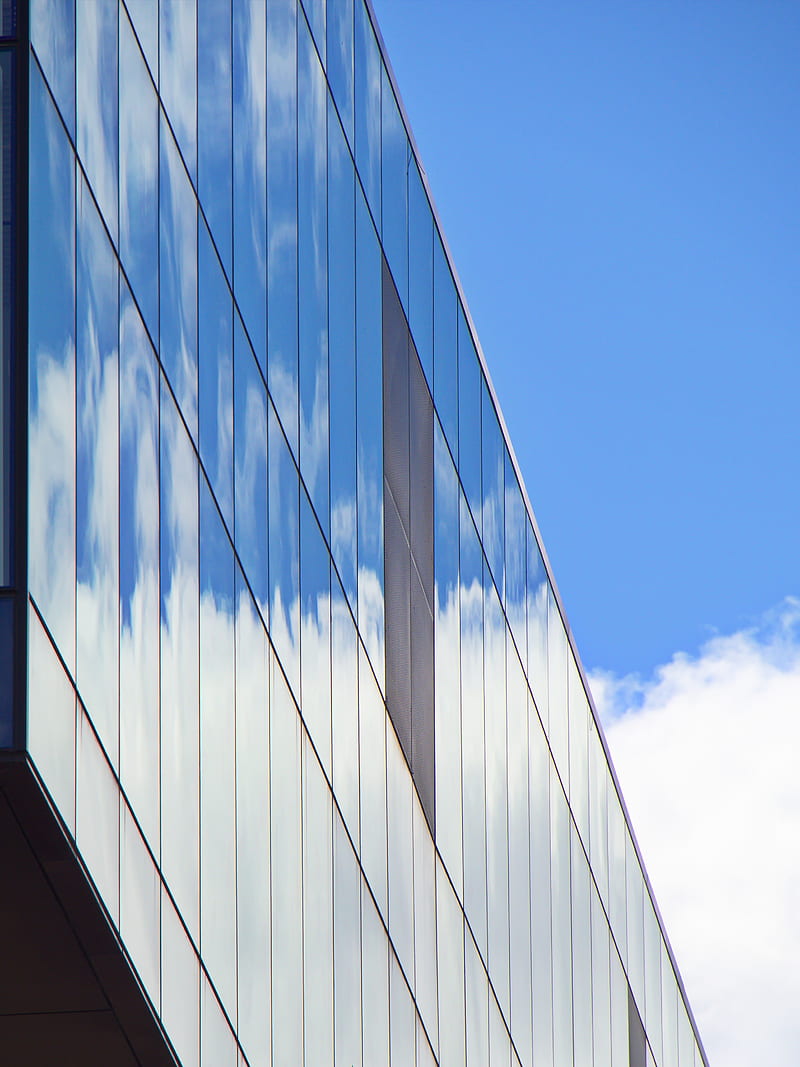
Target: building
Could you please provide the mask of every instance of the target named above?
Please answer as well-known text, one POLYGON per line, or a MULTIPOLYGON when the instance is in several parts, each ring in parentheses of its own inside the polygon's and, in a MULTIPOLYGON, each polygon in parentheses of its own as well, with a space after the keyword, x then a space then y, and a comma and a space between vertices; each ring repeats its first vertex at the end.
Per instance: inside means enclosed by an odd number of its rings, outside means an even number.
POLYGON ((368 4, 352 0, 8 0, 2 3, 2 521, 0 525, 0 837, 5 954, 0 972, 0 1045, 3 1064, 262 1066, 268 1064, 527 1064, 697 1067, 706 1062, 643 869, 531 510, 368 4))

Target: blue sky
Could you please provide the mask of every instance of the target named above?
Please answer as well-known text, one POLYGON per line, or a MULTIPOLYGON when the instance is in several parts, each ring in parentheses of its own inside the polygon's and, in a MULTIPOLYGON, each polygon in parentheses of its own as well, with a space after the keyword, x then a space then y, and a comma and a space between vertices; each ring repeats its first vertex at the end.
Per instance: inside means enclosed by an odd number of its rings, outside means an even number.
POLYGON ((800 868, 800 491, 800 4, 775 0, 372 0, 591 686, 651 880, 712 1065, 794 1067, 800 1042, 797 888, 800 868))
POLYGON ((471 0, 375 0, 376 12, 584 664, 590 670, 647 673, 679 650, 694 654, 710 636, 747 626, 788 595, 800 593, 798 461, 800 454, 800 195, 800 5, 677 0, 630 2, 471 0))

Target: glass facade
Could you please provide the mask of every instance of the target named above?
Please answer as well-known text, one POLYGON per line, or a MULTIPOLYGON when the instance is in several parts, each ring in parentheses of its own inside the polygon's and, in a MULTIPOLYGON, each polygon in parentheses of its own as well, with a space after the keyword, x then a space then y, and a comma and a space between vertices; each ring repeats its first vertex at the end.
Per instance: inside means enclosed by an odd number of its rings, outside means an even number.
MULTIPOLYGON (((630 830, 530 509, 368 5, 355 0, 30 0, 28 328, 28 750, 181 1065, 266 1064, 639 1064, 696 1067, 705 1062, 630 830)), ((9 648, 0 598, 0 657, 9 648)))

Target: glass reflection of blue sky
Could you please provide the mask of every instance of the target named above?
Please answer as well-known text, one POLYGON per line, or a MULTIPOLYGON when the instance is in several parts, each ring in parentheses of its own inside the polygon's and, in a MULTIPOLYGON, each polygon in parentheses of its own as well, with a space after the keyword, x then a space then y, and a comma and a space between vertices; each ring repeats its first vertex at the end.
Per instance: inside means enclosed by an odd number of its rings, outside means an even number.
POLYGON ((197 178, 197 0, 159 0, 159 91, 182 153, 196 186, 197 178))
POLYGON ((458 383, 458 303, 452 277, 439 234, 435 232, 433 251, 433 306, 434 320, 433 351, 433 397, 445 436, 458 463, 458 416, 459 412, 458 383))
POLYGON ((208 225, 213 236, 228 278, 232 279, 232 72, 231 39, 232 21, 231 0, 199 0, 197 27, 197 88, 198 192, 208 225))
POLYGON ((355 161, 374 219, 380 219, 381 197, 381 63, 379 50, 366 8, 360 0, 354 2, 354 101, 355 123, 355 161))
POLYGON ((303 717, 327 776, 331 778, 331 574, 330 557, 306 492, 301 489, 300 498, 300 582, 301 708, 303 717))
POLYGON ((31 42, 34 47, 67 128, 74 139, 75 132, 75 0, 30 0, 30 26, 31 42))
POLYGON ((353 13, 353 0, 327 0, 327 74, 331 89, 348 142, 353 145, 354 102, 353 13))
POLYGON ((293 691, 298 696, 300 692, 300 613, 299 590, 299 487, 297 471, 274 409, 270 403, 268 428, 269 496, 269 562, 270 606, 269 623, 272 640, 293 691))
POLYGON ((409 146, 397 103, 384 67, 382 72, 381 117, 381 232, 384 251, 403 307, 408 309, 408 198, 407 185, 409 146))
POLYGON ((114 0, 78 0, 76 11, 77 77, 77 146, 87 175, 113 240, 117 241, 118 214, 118 94, 108 89, 117 83, 118 49, 118 3, 114 0))

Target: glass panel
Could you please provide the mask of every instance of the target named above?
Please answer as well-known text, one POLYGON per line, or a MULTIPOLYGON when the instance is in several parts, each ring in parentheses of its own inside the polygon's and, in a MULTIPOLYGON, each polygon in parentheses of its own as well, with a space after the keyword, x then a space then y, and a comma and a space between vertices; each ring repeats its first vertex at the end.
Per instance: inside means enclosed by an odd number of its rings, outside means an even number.
POLYGON ((233 530, 233 333, 231 294, 205 224, 200 221, 198 236, 198 321, 199 343, 198 359, 199 395, 199 443, 200 457, 228 529, 233 530))
MULTIPOLYGON (((619 956, 612 946, 610 953, 611 963, 611 1061, 612 1067, 630 1067, 629 1050, 628 1017, 628 986, 624 971, 619 956)), ((688 1067, 694 1067, 691 1062, 688 1067)))
POLYGON ((409 150, 408 204, 409 222, 409 281, 408 318, 415 345, 431 393, 434 385, 433 368, 433 223, 431 209, 422 182, 417 164, 409 150))
POLYGON ((381 75, 382 67, 379 50, 371 24, 366 4, 359 2, 354 4, 354 36, 355 160, 364 190, 374 218, 380 217, 381 123, 381 75))
MULTIPOLYGON (((158 337, 158 163, 159 159, 158 134, 158 102, 149 74, 127 18, 120 19, 119 83, 120 87, 119 116, 119 199, 120 256, 131 288, 152 337, 158 337)), ((175 6, 182 11, 190 9, 190 3, 180 3, 175 6)))
POLYGON ((412 796, 413 787, 409 771, 398 740, 391 725, 387 721, 387 772, 389 895, 389 933, 405 973, 413 980, 414 973, 414 922, 412 796))
MULTIPOLYGON (((333 837, 331 796, 321 768, 307 735, 303 733, 303 934, 304 970, 303 974, 305 1054, 307 1064, 333 1064, 333 1038, 334 1024, 333 985, 334 926, 333 911, 333 837)), ((356 909, 358 905, 358 888, 356 883, 356 909)), ((359 954, 357 939, 353 952, 359 954)))
POLYGON ((235 1039, 212 986, 204 974, 201 974, 201 1024, 200 1028, 201 1046, 201 1067, 237 1067, 237 1051, 235 1039))
POLYGON ((527 598, 528 654, 527 675, 540 717, 547 730, 549 722, 548 675, 548 584, 542 557, 532 528, 529 522, 526 526, 527 536, 527 598))
POLYGON ((620 801, 613 782, 609 781, 608 790, 608 823, 609 845, 609 883, 610 889, 609 916, 612 931, 623 962, 627 963, 628 954, 627 941, 626 880, 626 825, 620 801))
POLYGON ((460 495, 460 570, 461 576, 460 601, 462 705, 462 757, 464 826, 471 829, 463 838, 464 868, 464 897, 465 911, 483 953, 487 947, 487 922, 486 841, 484 829, 486 822, 486 785, 484 760, 483 639, 483 621, 482 556, 478 539, 464 498, 460 495))
POLYGON ((73 155, 36 65, 31 63, 29 200, 29 284, 28 573, 29 589, 69 669, 75 668, 75 408, 72 399, 75 395, 75 172, 73 155))
POLYGON ((30 17, 30 29, 31 41, 60 111, 71 136, 75 137, 75 0, 31 0, 30 17))
POLYGON ((607 788, 610 775, 598 729, 593 716, 590 711, 588 720, 589 726, 589 763, 590 785, 589 810, 590 822, 590 860, 595 879, 604 905, 608 906, 609 883, 608 870, 609 866, 607 825, 608 821, 608 810, 607 788))
POLYGON ((300 443, 299 456, 301 473, 326 539, 329 535, 329 451, 327 249, 327 162, 326 139, 327 100, 325 78, 305 22, 301 18, 298 30, 298 92, 302 105, 299 111, 298 138, 298 222, 300 443))
POLYGON ((297 695, 300 691, 300 661, 299 540, 299 485, 298 476, 274 409, 271 403, 269 409, 269 569, 270 591, 270 635, 292 689, 297 695))
POLYGON ((198 0, 197 29, 197 110, 198 191, 208 225, 228 278, 232 277, 232 74, 231 39, 232 27, 231 0, 198 0))
POLYGON ((157 869, 127 804, 122 803, 120 814, 120 934, 147 993, 157 1011, 160 1007, 160 886, 157 869))
POLYGON ((459 303, 458 312, 458 424, 459 446, 458 457, 460 478, 480 535, 482 493, 481 484, 482 463, 481 458, 481 393, 482 377, 475 348, 469 331, 463 309, 459 303))
POLYGON ((235 719, 234 559, 232 549, 205 480, 201 478, 200 493, 200 800, 201 946, 204 962, 231 1018, 235 1019, 236 993, 236 928, 235 719))
POLYGON ((556 1063, 571 1063, 573 1058, 573 1017, 572 990, 573 976, 571 943, 570 820, 567 802, 556 775, 551 770, 550 805, 551 839, 552 843, 551 862, 553 1023, 553 1056, 556 1063))
POLYGON ((327 74, 333 96, 349 143, 353 146, 353 98, 354 90, 353 47, 353 0, 327 0, 327 74))
POLYGON ((156 361, 143 325, 126 285, 122 290, 120 306, 120 672, 120 777, 152 850, 158 856, 159 836, 159 471, 159 390, 156 361))
POLYGON ((179 146, 195 184, 197 179, 197 19, 196 0, 160 0, 160 61, 159 84, 161 97, 179 146))
POLYGON ((363 1041, 363 1063, 369 1067, 389 1067, 389 994, 388 941, 386 933, 366 884, 362 880, 361 889, 362 944, 361 976, 363 1041))
POLYGON ((436 946, 436 861, 434 845, 418 796, 415 791, 412 795, 413 809, 414 858, 414 930, 415 952, 415 1000, 429 1039, 435 1049, 439 1048, 437 969, 436 946))
POLYGON ((162 112, 160 122, 160 165, 159 174, 160 196, 160 360, 192 437, 196 442, 198 433, 197 418, 197 342, 198 320, 197 297, 197 207, 194 192, 170 129, 162 112))
POLYGON ((246 577, 264 619, 268 618, 269 592, 268 577, 267 434, 267 395, 265 386, 237 312, 234 318, 234 489, 235 543, 246 577))
POLYGON ((551 903, 550 755, 542 728, 533 703, 529 700, 528 713, 529 737, 529 772, 531 847, 531 936, 533 963, 534 1062, 551 1063, 553 1056, 553 1006, 551 964, 552 944, 551 903))
POLYGON ((643 901, 644 887, 642 875, 637 856, 629 834, 626 832, 626 888, 627 910, 627 944, 628 948, 627 967, 628 978, 638 1007, 643 1011, 645 1002, 644 990, 645 986, 644 947, 644 922, 643 901))
POLYGON ((161 777, 163 797, 162 814, 162 869, 181 913, 194 939, 199 943, 199 512, 197 457, 163 378, 161 382, 161 497, 161 645, 161 777))
POLYGON ((421 1019, 418 1014, 416 1017, 416 1045, 417 1067, 437 1067, 437 1062, 421 1019))
POLYGON ((15 601, 10 598, 0 598, 0 680, 0 741, 0 748, 10 747, 13 743, 13 722, 14 696, 13 667, 15 660, 14 631, 14 617, 15 601))
POLYGON ((438 847, 459 894, 463 893, 462 844, 461 740, 459 577, 459 509, 458 480, 439 424, 435 420, 434 443, 434 486, 435 658, 434 681, 435 686, 436 838, 438 847))
POLYGON ((381 202, 382 216, 381 231, 384 250, 403 308, 408 309, 408 203, 407 186, 408 162, 410 150, 404 127, 386 69, 382 66, 381 125, 382 157, 381 162, 382 190, 381 202))
POLYGON ((34 609, 29 604, 28 619, 28 750, 55 804, 67 826, 74 832, 75 824, 75 752, 76 738, 74 690, 34 609))
POLYGON ((572 987, 574 1054, 576 1063, 592 1063, 592 978, 590 874, 585 855, 574 827, 570 826, 571 857, 572 948, 572 987))
POLYGON ((233 0, 233 61, 232 81, 233 105, 233 277, 236 300, 263 373, 266 374, 266 326, 267 246, 266 186, 267 180, 266 155, 266 4, 261 0, 233 0))
POLYGON ((520 657, 527 665, 526 604, 526 512, 521 492, 508 450, 504 448, 505 484, 505 603, 506 612, 520 657))
POLYGON ((115 923, 119 923, 119 787, 86 714, 80 709, 78 726, 76 842, 84 861, 106 907, 115 923))
POLYGON ((331 559, 305 492, 300 493, 300 543, 301 643, 301 708, 306 725, 323 766, 327 779, 331 779, 331 559))
POLYGON ((118 224, 118 95, 115 90, 118 74, 118 0, 78 0, 76 9, 77 67, 77 148, 90 184, 113 241, 117 242, 118 224))
POLYGON ((454 283, 439 234, 435 231, 433 244, 434 326, 433 344, 434 348, 434 401, 451 450, 458 462, 458 303, 454 283))
MULTIPOLYGON (((335 1063, 356 1066, 361 1063, 361 1045, 362 1025, 360 988, 361 978, 361 880, 358 863, 341 820, 336 816, 335 820, 334 859, 335 864, 334 913, 335 1063)), ((377 929, 376 933, 383 939, 383 929, 377 929)), ((310 1062, 333 1062, 321 1059, 310 1062)))
POLYGON ((267 173, 268 268, 268 385, 293 453, 297 456, 299 426, 298 403, 298 301, 297 274, 298 261, 297 208, 298 178, 297 153, 297 6, 294 0, 275 0, 267 6, 267 113, 266 126, 268 166, 267 173))
POLYGON ((568 661, 570 657, 567 639, 563 624, 552 589, 548 582, 547 593, 548 605, 547 609, 548 631, 547 647, 548 657, 548 726, 550 743, 557 770, 565 787, 569 780, 569 728, 568 705, 568 661))
POLYGON ((388 926, 389 904, 387 842, 387 745, 397 749, 396 739, 367 657, 359 647, 359 721, 361 808, 361 860, 364 872, 382 915, 388 926))
POLYGON ((166 891, 162 889, 161 900, 162 941, 161 948, 162 998, 161 1017, 168 1034, 183 1067, 199 1067, 199 981, 200 977, 199 962, 179 917, 166 891))
POLYGON ((80 695, 112 763, 118 766, 119 604, 119 418, 118 299, 118 265, 83 178, 79 186, 78 224, 76 389, 77 393, 76 538, 77 683, 80 695))
POLYGON ((359 189, 356 196, 356 327, 358 535, 358 626, 383 693, 384 689, 384 563, 383 540, 383 476, 382 289, 382 269, 380 247, 363 198, 359 189))
POLYGON ((130 17, 154 79, 158 79, 158 5, 151 0, 125 0, 130 17))
POLYGON ((304 0, 304 7, 307 20, 313 34, 316 45, 323 63, 325 63, 326 49, 326 0, 304 0))
POLYGON ((661 973, 662 1009, 663 1067, 678 1067, 679 1060, 678 1041, 678 1010, 679 994, 674 972, 663 939, 661 939, 661 973))
MULTIPOLYGON (((357 633, 340 585, 334 575, 332 581, 331 626, 331 666, 333 790, 349 833, 358 848, 360 840, 359 827, 359 685, 358 664, 359 650, 357 633)), ((379 704, 378 730, 383 800, 381 807, 385 810, 385 773, 383 753, 383 707, 379 704)), ((375 750, 371 749, 371 758, 375 758, 375 750)), ((365 681, 365 692, 371 678, 365 681)))
POLYGON ((236 780, 238 1026, 239 1038, 253 1067, 262 1067, 269 1061, 271 988, 270 983, 270 931, 268 902, 270 893, 270 780, 268 642, 254 604, 237 566, 236 575, 236 780))
POLYGON ((488 1009, 489 990, 487 976, 475 943, 468 929, 465 926, 466 1023, 466 1039, 467 1049, 466 1064, 470 1067, 485 1067, 489 1062, 489 1032, 488 1009))
POLYGON ((353 165, 332 102, 328 110, 328 268, 330 429, 331 551, 345 590, 354 611, 357 605, 356 561, 357 543, 356 504, 357 469, 356 447, 355 288, 355 190, 353 165))
POLYGON ((692 1027, 685 1004, 679 993, 678 1007, 679 1051, 679 1059, 680 1067, 694 1067, 694 1049, 695 1045, 692 1027))
POLYGON ((465 1040, 464 937, 463 914, 458 900, 441 862, 437 860, 436 871, 437 893, 437 951, 438 973, 440 1061, 441 1067, 463 1067, 466 1055, 465 1040))
POLYGON ((482 537, 483 545, 499 594, 504 597, 505 570, 504 559, 504 529, 505 525, 504 508, 505 503, 504 470, 505 465, 503 439, 498 420, 486 381, 482 379, 481 391, 482 491, 482 537))
MULTIPOLYGON (((16 198, 12 182, 0 176, 0 344, 0 586, 11 584, 11 532, 13 520, 9 498, 12 456, 11 439, 12 426, 11 363, 13 340, 15 334, 12 310, 12 298, 15 273, 12 264, 12 243, 15 230, 16 198)), ((0 52, 0 168, 3 175, 10 175, 15 142, 14 124, 12 109, 15 98, 14 81, 14 55, 11 51, 0 52)))
POLYGON ((649 893, 645 889, 643 900, 644 908, 645 938, 645 1006, 644 1021, 649 1041, 659 1065, 663 1059, 661 968, 661 932, 649 893))
POLYGON ((611 1006, 609 930, 599 897, 592 884, 591 891, 591 938, 592 960, 592 1030, 595 1061, 599 1064, 612 1064, 611 1006))
MULTIPOLYGON (((511 641, 507 640, 506 649, 507 661, 508 840, 509 850, 510 973, 511 989, 510 1016, 512 1037, 524 1063, 533 1062, 531 919, 529 797, 528 772, 528 692, 522 666, 511 641)), ((536 944, 536 952, 542 951, 536 944)))
POLYGON ((506 630, 499 599, 484 560, 484 663, 486 782, 487 892, 488 912, 488 962, 494 988, 506 1017, 510 1012, 508 822, 505 650, 506 630))
POLYGON ((496 999, 490 992, 489 1003, 489 1027, 490 1049, 490 1062, 493 1067, 510 1067, 511 1059, 511 1049, 509 1035, 500 1008, 496 999))
POLYGON ((302 898, 302 840, 300 742, 300 721, 286 683, 275 659, 270 656, 270 743, 272 972, 277 978, 272 984, 272 1018, 277 1021, 273 1028, 273 1063, 278 1064, 302 1064, 303 1010, 302 898))
POLYGON ((589 838, 589 792, 588 721, 591 716, 588 702, 576 662, 570 649, 568 658, 569 773, 569 799, 575 821, 583 842, 588 848, 589 838))
POLYGON ((412 1067, 415 1063, 415 1052, 416 1040, 414 1003, 396 957, 391 953, 390 972, 390 1026, 391 1060, 392 1064, 403 1064, 412 1067))

